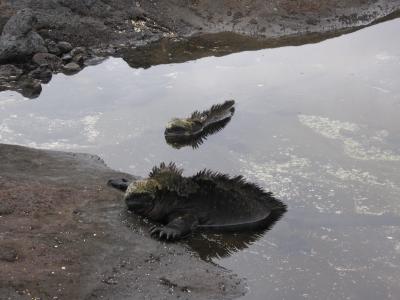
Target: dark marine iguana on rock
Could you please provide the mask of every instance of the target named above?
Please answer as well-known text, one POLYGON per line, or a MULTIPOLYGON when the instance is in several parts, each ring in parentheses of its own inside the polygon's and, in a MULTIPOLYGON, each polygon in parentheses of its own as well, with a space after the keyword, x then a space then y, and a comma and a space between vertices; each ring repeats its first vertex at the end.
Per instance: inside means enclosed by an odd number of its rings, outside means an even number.
POLYGON ((285 204, 274 198, 270 192, 266 192, 256 185, 248 182, 241 176, 231 177, 227 175, 207 170, 203 170, 192 176, 186 178, 182 174, 183 170, 177 168, 172 162, 168 165, 161 163, 160 167, 154 167, 147 179, 135 181, 129 184, 126 180, 109 180, 110 185, 121 190, 125 191, 124 199, 129 209, 140 215, 162 224, 161 226, 154 226, 150 232, 153 237, 165 240, 175 240, 185 237, 195 230, 207 230, 227 232, 252 231, 266 229, 273 223, 277 221, 276 215, 282 216, 286 209, 285 204))
POLYGON ((221 104, 213 105, 209 110, 201 111, 203 112, 197 111, 193 112, 189 118, 173 118, 167 125, 164 133, 167 143, 175 148, 179 148, 190 145, 195 148, 202 144, 207 137, 208 136, 217 132, 223 129, 231 119, 235 110, 234 108, 235 100, 228 100, 221 104))

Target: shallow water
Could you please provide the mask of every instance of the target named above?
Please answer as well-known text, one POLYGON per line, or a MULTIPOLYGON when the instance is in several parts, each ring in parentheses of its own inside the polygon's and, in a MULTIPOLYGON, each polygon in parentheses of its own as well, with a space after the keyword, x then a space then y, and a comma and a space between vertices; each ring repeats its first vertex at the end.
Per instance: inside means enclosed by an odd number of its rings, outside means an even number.
POLYGON ((189 174, 205 167, 232 174, 241 174, 271 191, 289 206, 288 212, 269 232, 252 237, 234 236, 209 236, 222 250, 213 252, 195 239, 192 244, 201 254, 247 279, 249 290, 245 299, 398 299, 400 292, 400 120, 400 20, 397 19, 317 44, 238 53, 218 58, 210 57, 179 64, 158 65, 147 69, 132 69, 121 59, 112 58, 97 66, 87 68, 75 76, 56 75, 37 100, 28 100, 13 92, 0 92, 0 142, 41 148, 95 153, 103 157, 110 167, 144 177, 152 166, 162 161, 175 161, 189 174), (226 99, 236 99, 236 112, 230 123, 221 131, 211 136, 196 151, 189 147, 174 149, 165 142, 163 134, 166 123, 174 116, 185 116, 196 109, 204 109, 226 99))

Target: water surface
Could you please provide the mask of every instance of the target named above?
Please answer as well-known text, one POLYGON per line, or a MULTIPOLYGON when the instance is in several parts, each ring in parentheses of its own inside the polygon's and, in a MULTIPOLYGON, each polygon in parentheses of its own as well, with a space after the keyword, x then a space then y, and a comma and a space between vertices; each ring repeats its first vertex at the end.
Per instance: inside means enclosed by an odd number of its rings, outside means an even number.
POLYGON ((251 237, 241 236, 209 236, 211 248, 195 239, 191 244, 205 259, 210 259, 247 279, 249 290, 244 299, 398 299, 400 292, 400 121, 400 20, 393 20, 360 31, 316 44, 237 53, 222 57, 209 57, 179 64, 158 65, 145 69, 134 69, 121 59, 112 58, 97 66, 87 68, 75 76, 56 75, 37 100, 28 100, 13 92, 0 92, 0 142, 41 148, 95 153, 103 157, 110 167, 138 175, 145 176, 154 164, 164 161, 176 161, 188 175, 202 168, 209 168, 231 174, 241 174, 273 193, 289 206, 288 213, 268 232, 251 237), (226 99, 236 99, 236 112, 230 123, 221 131, 211 136, 196 151, 189 147, 174 149, 165 142, 163 132, 166 124, 172 117, 185 116, 196 109, 204 109, 226 99))

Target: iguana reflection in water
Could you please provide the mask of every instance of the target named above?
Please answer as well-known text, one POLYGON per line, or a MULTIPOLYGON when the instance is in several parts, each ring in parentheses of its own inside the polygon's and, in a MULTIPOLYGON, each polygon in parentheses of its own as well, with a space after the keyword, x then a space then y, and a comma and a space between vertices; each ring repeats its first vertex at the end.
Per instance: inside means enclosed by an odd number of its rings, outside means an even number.
POLYGON ((234 113, 234 100, 228 100, 221 104, 214 105, 208 110, 202 112, 196 111, 192 113, 190 117, 186 118, 174 118, 168 123, 164 133, 166 142, 173 147, 178 149, 186 146, 190 146, 194 149, 198 148, 206 140, 208 136, 213 134, 223 129, 230 121, 234 113))
POLYGON ((230 234, 226 234, 222 233, 218 234, 210 232, 208 233, 199 233, 193 236, 190 240, 186 241, 187 245, 200 256, 201 259, 209 261, 215 258, 223 258, 228 257, 239 251, 246 249, 263 237, 267 232, 271 230, 276 223, 281 219, 286 212, 286 209, 280 209, 272 212, 268 219, 268 223, 265 228, 257 231, 241 232, 230 234))

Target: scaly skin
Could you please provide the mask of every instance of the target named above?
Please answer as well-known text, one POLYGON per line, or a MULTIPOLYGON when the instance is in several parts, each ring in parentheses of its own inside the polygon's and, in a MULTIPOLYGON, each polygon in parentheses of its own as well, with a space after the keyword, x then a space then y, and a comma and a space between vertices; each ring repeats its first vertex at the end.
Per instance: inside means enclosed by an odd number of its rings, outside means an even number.
MULTIPOLYGON (((257 185, 247 182, 240 176, 234 177, 206 170, 201 171, 190 177, 182 177, 182 170, 177 168, 172 162, 168 165, 163 163, 158 167, 154 167, 148 178, 127 185, 124 198, 129 209, 152 220, 162 224, 153 227, 150 232, 153 237, 165 240, 176 240, 187 236, 196 229, 205 230, 237 232, 242 231, 253 231, 270 228, 283 214, 286 210, 286 206, 280 201, 274 198, 271 193, 265 192, 257 185)), ((109 182, 114 187, 121 188, 120 181, 114 181, 109 182)))
POLYGON ((228 100, 221 104, 213 105, 210 109, 202 112, 197 111, 193 112, 189 118, 175 118, 170 121, 167 125, 165 131, 165 135, 166 139, 171 138, 179 142, 179 139, 195 138, 209 127, 216 123, 220 122, 224 120, 229 119, 233 116, 234 112, 234 100, 228 100))

